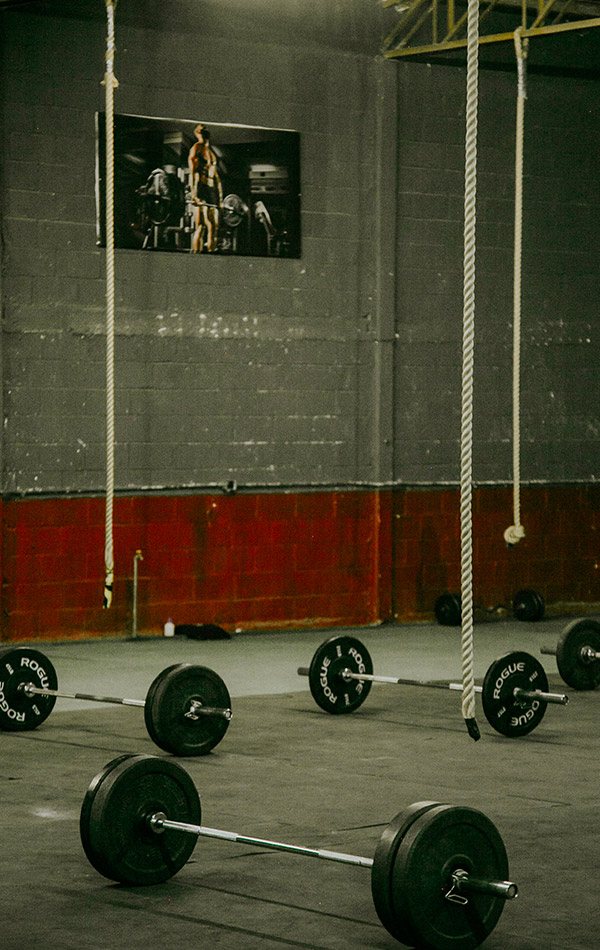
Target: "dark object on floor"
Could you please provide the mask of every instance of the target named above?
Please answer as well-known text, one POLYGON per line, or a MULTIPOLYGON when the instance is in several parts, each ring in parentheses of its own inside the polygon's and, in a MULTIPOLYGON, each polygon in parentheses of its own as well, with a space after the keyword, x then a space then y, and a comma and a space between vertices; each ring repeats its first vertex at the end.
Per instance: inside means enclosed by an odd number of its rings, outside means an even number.
POLYGON ((231 634, 216 624, 207 623, 205 624, 179 624, 175 625, 175 636, 185 636, 190 639, 205 640, 231 639, 231 634))
MULTIPOLYGON (((501 604, 491 607, 474 604, 473 610, 487 616, 499 616, 512 612, 517 619, 523 622, 535 622, 541 620, 545 613, 545 602, 543 596, 534 589, 520 589, 514 596, 511 604, 501 604)), ((436 619, 440 625, 451 626, 458 626, 461 622, 461 596, 457 593, 444 593, 437 598, 434 608, 434 612, 436 619)))

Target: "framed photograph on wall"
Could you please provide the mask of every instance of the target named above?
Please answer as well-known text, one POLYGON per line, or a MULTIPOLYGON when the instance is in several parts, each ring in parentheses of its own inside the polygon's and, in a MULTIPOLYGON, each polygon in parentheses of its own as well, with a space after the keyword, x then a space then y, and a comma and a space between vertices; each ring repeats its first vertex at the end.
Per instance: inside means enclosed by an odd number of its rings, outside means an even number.
MULTIPOLYGON (((237 125, 115 114, 114 119, 114 189, 115 247, 145 251, 290 258, 301 257, 300 203, 300 136, 298 132, 237 125)), ((105 246, 105 174, 106 134, 104 113, 96 113, 96 174, 97 244, 105 246)))

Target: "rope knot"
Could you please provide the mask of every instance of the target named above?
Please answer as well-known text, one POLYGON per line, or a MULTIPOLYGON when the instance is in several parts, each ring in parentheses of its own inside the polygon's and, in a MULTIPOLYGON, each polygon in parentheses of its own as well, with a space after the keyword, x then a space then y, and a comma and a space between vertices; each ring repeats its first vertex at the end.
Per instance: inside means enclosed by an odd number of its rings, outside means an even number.
POLYGON ((522 525, 512 525, 505 530, 504 534, 504 538, 507 545, 512 547, 525 537, 525 531, 522 525))

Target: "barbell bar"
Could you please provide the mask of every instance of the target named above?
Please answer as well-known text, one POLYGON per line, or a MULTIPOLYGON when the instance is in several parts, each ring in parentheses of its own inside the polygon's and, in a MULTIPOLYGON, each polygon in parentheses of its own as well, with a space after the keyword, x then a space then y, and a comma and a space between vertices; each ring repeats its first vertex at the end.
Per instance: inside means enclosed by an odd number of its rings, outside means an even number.
MULTIPOLYGON (((511 607, 504 604, 497 605, 491 608, 475 605, 474 609, 491 615, 497 614, 503 610, 507 611, 511 609, 516 619, 525 622, 535 622, 543 618, 545 611, 545 602, 543 596, 536 590, 524 588, 517 591, 512 599, 511 607)), ((458 626, 461 622, 462 603, 460 594, 454 593, 444 593, 437 598, 434 607, 434 614, 439 624, 449 626, 458 626)))
POLYGON ((385 826, 373 858, 270 840, 204 826, 199 795, 190 775, 175 761, 148 755, 124 755, 110 761, 92 781, 83 800, 80 817, 80 835, 85 854, 94 868, 106 878, 132 887, 166 882, 187 863, 200 836, 366 868, 371 871, 371 892, 376 911, 384 927, 401 943, 431 950, 473 950, 490 934, 499 919, 506 901, 518 897, 518 885, 509 879, 508 857, 500 834, 490 819, 476 809, 428 801, 412 804, 385 826))
POLYGON ((585 618, 571 621, 563 630, 556 647, 541 646, 540 653, 556 656, 558 670, 562 678, 568 685, 577 690, 595 690, 600 684, 600 621, 585 618))
MULTIPOLYGON (((548 704, 568 705, 568 695, 549 692, 547 679, 543 666, 536 658, 522 651, 516 651, 500 657, 489 666, 482 686, 476 686, 474 691, 481 693, 484 712, 490 725, 503 735, 515 737, 527 734, 539 725, 548 704)), ((365 645, 356 638, 344 635, 334 637, 326 641, 316 650, 309 667, 298 667, 298 675, 307 676, 311 693, 318 706, 331 714, 351 713, 361 705, 369 694, 372 683, 413 686, 462 691, 462 684, 425 681, 373 674, 373 662, 365 645)))
POLYGON ((150 685, 145 700, 123 698, 59 690, 56 671, 49 658, 39 651, 28 647, 15 647, 0 652, 0 729, 7 731, 32 730, 45 721, 53 710, 57 697, 143 708, 146 728, 153 741, 162 749, 176 755, 203 755, 209 753, 224 736, 232 716, 230 695, 220 675, 207 667, 185 663, 175 664, 161 671, 150 685))

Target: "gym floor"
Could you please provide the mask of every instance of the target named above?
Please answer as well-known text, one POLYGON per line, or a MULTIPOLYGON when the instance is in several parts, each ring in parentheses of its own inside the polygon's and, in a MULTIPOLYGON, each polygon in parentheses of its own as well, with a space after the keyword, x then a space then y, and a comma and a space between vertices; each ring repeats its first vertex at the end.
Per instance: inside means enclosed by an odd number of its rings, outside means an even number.
POLYGON ((469 739, 461 714, 460 692, 375 684, 365 704, 350 715, 332 716, 318 709, 297 666, 308 666, 316 647, 337 632, 357 636, 371 652, 376 673, 426 680, 460 680, 460 629, 431 625, 241 634, 227 640, 199 641, 181 637, 112 641, 28 644, 51 658, 62 690, 143 699, 153 677, 170 664, 189 661, 213 668, 224 680, 232 697, 233 719, 223 739, 208 756, 174 759, 155 745, 147 734, 142 709, 59 698, 50 717, 34 731, 2 733, 3 836, 0 859, 3 887, 2 950, 28 950, 38 945, 63 950, 168 950, 180 946, 245 950, 284 947, 318 950, 390 950, 401 945, 382 927, 372 902, 369 870, 202 837, 186 865, 166 883, 147 887, 118 885, 101 876, 88 862, 80 841, 79 814, 89 781, 110 761, 123 753, 147 753, 179 762, 190 775, 201 796, 203 824, 249 836, 372 857, 385 824, 412 802, 431 800, 479 809, 497 826, 508 852, 511 879, 519 885, 519 899, 507 902, 497 926, 483 944, 490 950, 598 950, 599 833, 595 821, 598 793, 600 692, 574 692, 559 677, 554 656, 540 656, 540 645, 555 645, 569 618, 548 618, 533 625, 505 619, 475 626, 475 677, 479 684, 491 662, 509 650, 526 650, 543 662, 552 691, 569 693, 568 706, 550 705, 535 732, 521 738, 504 738, 488 724, 477 699, 480 742, 469 739))

